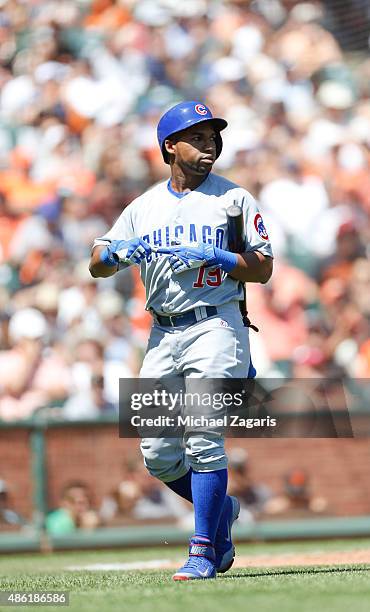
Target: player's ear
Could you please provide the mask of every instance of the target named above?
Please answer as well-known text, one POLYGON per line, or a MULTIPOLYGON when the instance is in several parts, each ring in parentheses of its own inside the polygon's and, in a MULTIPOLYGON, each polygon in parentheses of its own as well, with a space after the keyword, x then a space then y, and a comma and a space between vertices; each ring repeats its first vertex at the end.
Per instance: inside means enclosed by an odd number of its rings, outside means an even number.
POLYGON ((174 155, 175 153, 175 144, 176 144, 173 140, 167 139, 165 139, 164 143, 164 147, 167 153, 170 154, 174 155))

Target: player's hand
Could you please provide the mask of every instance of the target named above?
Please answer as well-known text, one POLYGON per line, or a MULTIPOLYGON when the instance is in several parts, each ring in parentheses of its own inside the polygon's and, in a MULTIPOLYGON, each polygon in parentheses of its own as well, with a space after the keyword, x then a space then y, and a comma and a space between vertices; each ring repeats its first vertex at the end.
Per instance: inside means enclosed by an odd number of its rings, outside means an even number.
POLYGON ((140 264, 142 260, 151 254, 151 247, 147 242, 140 238, 134 238, 128 241, 120 240, 114 240, 108 245, 106 247, 102 253, 101 258, 108 265, 116 265, 120 263, 124 263, 129 265, 136 264, 140 264))
POLYGON ((217 259, 215 253, 215 248, 212 244, 208 244, 193 242, 195 243, 182 244, 177 246, 165 247, 161 247, 155 250, 159 253, 170 255, 169 260, 170 266, 174 273, 178 274, 190 269, 196 269, 205 266, 210 266, 217 265, 217 259))

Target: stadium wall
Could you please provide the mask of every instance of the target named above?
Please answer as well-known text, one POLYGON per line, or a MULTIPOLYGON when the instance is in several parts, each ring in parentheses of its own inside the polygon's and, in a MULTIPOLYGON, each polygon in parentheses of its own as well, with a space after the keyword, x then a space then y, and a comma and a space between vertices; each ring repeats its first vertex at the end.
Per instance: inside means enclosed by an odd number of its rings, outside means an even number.
MULTIPOLYGON (((353 516, 370 514, 370 480, 368 474, 370 459, 370 442, 366 439, 234 439, 227 442, 228 447, 235 446, 246 448, 249 454, 253 480, 267 484, 277 493, 281 492, 283 477, 292 466, 306 469, 311 478, 312 493, 326 498, 328 502, 327 514, 334 516, 353 516)), ((120 483, 123 461, 138 451, 138 440, 118 438, 116 424, 86 424, 44 427, 47 503, 49 509, 57 506, 61 489, 68 482, 75 479, 85 481, 93 493, 93 504, 98 506, 103 496, 120 483)), ((29 519, 32 519, 34 503, 34 458, 32 454, 31 428, 19 427, 0 429, 0 466, 1 476, 8 484, 13 508, 29 519)))

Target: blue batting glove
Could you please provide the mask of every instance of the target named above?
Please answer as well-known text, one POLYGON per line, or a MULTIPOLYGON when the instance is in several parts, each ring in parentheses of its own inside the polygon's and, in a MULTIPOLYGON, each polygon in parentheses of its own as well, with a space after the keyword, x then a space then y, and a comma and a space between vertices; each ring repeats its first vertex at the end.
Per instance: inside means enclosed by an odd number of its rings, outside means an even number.
POLYGON ((102 262, 109 266, 113 266, 121 263, 129 265, 136 264, 140 264, 142 260, 151 254, 151 248, 149 244, 140 238, 134 238, 127 241, 121 240, 114 240, 108 245, 105 248, 101 253, 100 258, 102 262))
POLYGON ((209 267, 216 266, 220 267, 227 272, 231 271, 235 266, 237 262, 237 255, 233 253, 220 249, 211 244, 200 243, 194 242, 187 245, 182 244, 178 246, 164 247, 157 248, 158 253, 170 255, 169 260, 170 266, 174 273, 178 274, 190 269, 196 269, 204 266, 209 267))

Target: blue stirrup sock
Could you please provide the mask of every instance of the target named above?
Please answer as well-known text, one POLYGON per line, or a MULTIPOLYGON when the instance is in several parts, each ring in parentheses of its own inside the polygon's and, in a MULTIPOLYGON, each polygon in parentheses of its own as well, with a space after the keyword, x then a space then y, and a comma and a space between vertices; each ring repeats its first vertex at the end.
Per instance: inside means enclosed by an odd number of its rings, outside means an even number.
MULTIPOLYGON (((192 482, 192 476, 194 473, 191 467, 185 475, 174 481, 164 483, 177 494, 188 501, 193 503, 192 482)), ((228 502, 229 496, 226 495, 223 503, 222 510, 218 525, 216 528, 218 538, 228 538, 228 530, 226 520, 228 513, 228 502)), ((203 477, 216 472, 208 473, 203 472, 203 477)), ((219 470, 222 472, 227 472, 227 470, 219 470)), ((196 535, 201 535, 196 531, 195 530, 196 535)), ((226 481, 227 479, 227 473, 226 475, 226 481)))
POLYGON ((227 529, 226 520, 223 520, 223 515, 228 511, 226 500, 227 476, 227 470, 225 469, 212 472, 196 472, 191 469, 182 477, 174 481, 165 483, 169 488, 188 501, 193 502, 195 514, 195 535, 209 540, 214 543, 217 530, 219 536, 227 536, 227 529))
POLYGON ((225 500, 227 485, 227 468, 210 472, 199 472, 193 471, 192 476, 192 491, 195 519, 195 536, 207 538, 212 543, 214 543, 219 522, 225 500))

